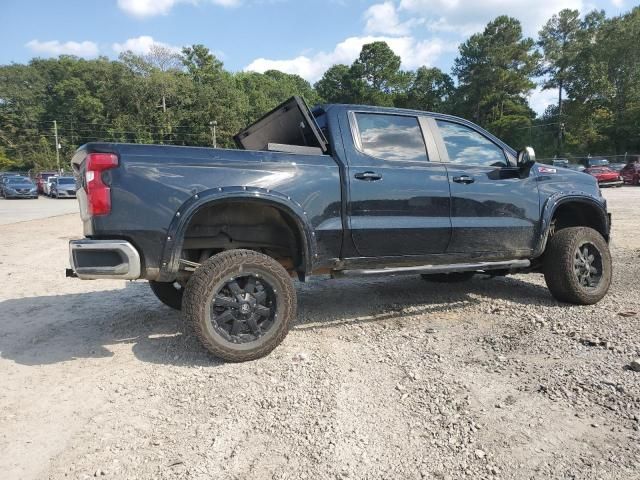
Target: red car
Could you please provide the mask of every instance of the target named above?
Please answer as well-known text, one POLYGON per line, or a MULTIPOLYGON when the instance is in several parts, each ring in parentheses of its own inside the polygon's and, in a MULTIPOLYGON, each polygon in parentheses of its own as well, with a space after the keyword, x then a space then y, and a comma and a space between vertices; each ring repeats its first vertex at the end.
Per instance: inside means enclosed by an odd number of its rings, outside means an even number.
POLYGON ((58 175, 58 173, 54 171, 49 171, 51 172, 41 172, 37 174, 35 178, 35 182, 37 187, 38 193, 44 195, 45 193, 44 185, 49 177, 58 175))
POLYGON ((620 173, 623 178, 624 183, 635 185, 640 185, 640 162, 637 160, 633 160, 635 161, 630 162, 622 169, 620 173))
POLYGON ((592 167, 584 169, 584 173, 588 173, 596 178, 599 186, 601 187, 608 186, 613 186, 618 187, 622 186, 623 182, 623 177, 617 172, 608 167, 600 166, 592 167))

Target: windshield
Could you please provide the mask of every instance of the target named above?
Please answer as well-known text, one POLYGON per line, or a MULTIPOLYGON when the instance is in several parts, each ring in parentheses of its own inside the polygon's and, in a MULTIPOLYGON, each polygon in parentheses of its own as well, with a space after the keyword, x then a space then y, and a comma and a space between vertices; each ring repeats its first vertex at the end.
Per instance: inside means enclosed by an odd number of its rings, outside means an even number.
POLYGON ((604 166, 609 164, 608 160, 604 159, 590 159, 589 162, 590 165, 595 166, 604 166))
POLYGON ((57 179, 57 183, 61 185, 75 185, 75 179, 72 177, 63 177, 57 179))
POLYGON ((6 181, 7 184, 20 184, 29 183, 30 185, 31 181, 30 180, 24 177, 8 177, 6 181))

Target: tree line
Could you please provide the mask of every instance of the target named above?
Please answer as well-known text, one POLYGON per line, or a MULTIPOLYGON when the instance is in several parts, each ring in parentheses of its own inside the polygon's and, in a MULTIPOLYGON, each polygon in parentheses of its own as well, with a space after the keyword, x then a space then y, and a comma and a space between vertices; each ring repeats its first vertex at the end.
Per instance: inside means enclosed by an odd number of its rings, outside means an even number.
POLYGON ((78 146, 90 141, 106 141, 211 146, 215 121, 217 146, 233 147, 232 135, 292 95, 302 95, 308 103, 352 103, 399 107, 455 114, 474 121, 517 148, 532 144, 540 157, 603 154, 640 153, 640 6, 623 15, 608 19, 603 11, 594 11, 581 18, 577 10, 562 10, 545 24, 536 39, 525 37, 518 19, 500 15, 461 44, 450 74, 426 65, 412 72, 401 69, 401 59, 383 41, 364 45, 358 58, 350 65, 333 65, 314 86, 299 76, 271 70, 264 73, 228 71, 207 47, 195 44, 178 52, 156 45, 144 56, 125 51, 116 61, 103 57, 92 60, 63 55, 55 59, 34 58, 27 64, 0 65, 0 169, 49 169, 55 166, 55 146, 53 120, 57 120, 60 154, 66 163, 78 146), (528 95, 536 86, 559 91, 557 102, 538 117, 529 106, 528 95))

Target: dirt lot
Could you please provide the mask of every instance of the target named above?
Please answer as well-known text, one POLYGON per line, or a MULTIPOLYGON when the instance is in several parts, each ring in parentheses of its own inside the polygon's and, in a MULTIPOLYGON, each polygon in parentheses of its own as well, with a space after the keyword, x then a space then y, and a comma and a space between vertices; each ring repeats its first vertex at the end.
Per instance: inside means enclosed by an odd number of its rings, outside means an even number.
POLYGON ((539 275, 516 276, 500 279, 477 278, 464 285, 430 285, 415 276, 332 281, 321 279, 299 286, 299 320, 283 344, 265 359, 245 364, 223 364, 209 357, 181 323, 180 315, 159 303, 144 282, 101 281, 87 282, 64 278, 68 239, 82 234, 77 214, 0 226, 0 470, 2 478, 199 478, 204 479, 443 478, 640 478, 640 374, 627 367, 640 353, 639 233, 640 187, 606 191, 614 217, 614 282, 610 294, 596 307, 574 307, 554 302, 539 275))

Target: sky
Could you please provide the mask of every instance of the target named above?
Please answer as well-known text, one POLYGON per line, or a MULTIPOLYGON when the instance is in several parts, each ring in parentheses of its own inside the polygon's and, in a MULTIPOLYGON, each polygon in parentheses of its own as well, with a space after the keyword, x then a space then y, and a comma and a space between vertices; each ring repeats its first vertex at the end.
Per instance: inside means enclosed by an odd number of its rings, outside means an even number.
MULTIPOLYGON (((488 21, 503 13, 517 18, 523 23, 524 34, 534 37, 549 17, 563 8, 573 8, 585 13, 595 8, 605 10, 609 16, 622 14, 636 4, 636 0, 301 0, 0 0, 0 64, 23 63, 34 57, 54 57, 65 53, 93 59, 100 55, 116 58, 124 49, 146 54, 152 44, 157 43, 179 50, 183 46, 199 43, 204 44, 224 62, 226 68, 233 71, 250 70, 262 72, 271 68, 298 74, 313 83, 319 79, 327 68, 336 63, 350 64, 358 55, 363 44, 384 39, 402 59, 403 69, 415 69, 423 65, 437 67, 450 74, 459 43, 475 32, 481 31, 488 21)), ((557 98, 557 92, 537 89, 531 93, 530 103, 539 114, 557 98)))

